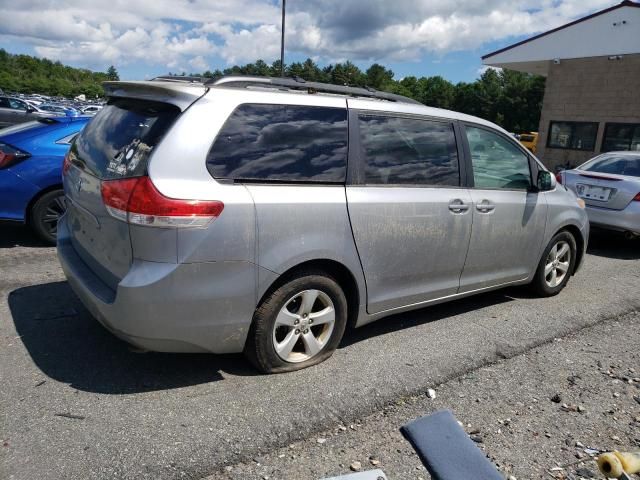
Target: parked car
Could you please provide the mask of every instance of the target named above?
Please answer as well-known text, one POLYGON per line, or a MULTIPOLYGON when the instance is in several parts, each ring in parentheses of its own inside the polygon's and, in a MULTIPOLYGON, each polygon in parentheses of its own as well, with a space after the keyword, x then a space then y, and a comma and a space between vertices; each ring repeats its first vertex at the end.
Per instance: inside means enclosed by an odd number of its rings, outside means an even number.
POLYGON ((519 135, 518 138, 522 145, 536 155, 537 151, 538 132, 527 132, 519 135))
POLYGON ((583 260, 589 226, 583 202, 563 186, 556 186, 555 177, 506 131, 480 118, 424 106, 405 97, 363 89, 263 77, 227 77, 203 84, 161 81, 105 83, 109 102, 86 127, 70 149, 64 168, 63 183, 69 207, 58 226, 58 255, 69 283, 92 314, 112 333, 141 348, 166 352, 244 352, 263 373, 296 370, 326 360, 338 346, 347 325, 359 326, 393 314, 511 285, 529 285, 543 297, 560 293, 583 260))
POLYGON ((592 225, 608 229, 625 232, 626 236, 631 238, 640 236, 640 152, 628 151, 603 153, 572 170, 565 170, 557 173, 557 180, 565 185, 585 201, 587 214, 592 225))
POLYGON ((0 219, 28 223, 42 239, 50 243, 55 243, 57 220, 65 209, 61 170, 64 157, 69 148, 70 143, 87 122, 90 117, 52 117, 24 123, 0 130, 0 219))
POLYGON ((0 96, 0 128, 34 120, 41 118, 57 116, 60 114, 52 112, 41 111, 38 107, 29 104, 23 100, 6 96, 0 96))
POLYGON ((81 110, 83 115, 94 115, 104 107, 101 105, 90 105, 85 107, 81 110))
POLYGON ((67 116, 79 116, 79 111, 72 107, 59 105, 47 104, 41 104, 38 108, 43 111, 56 113, 61 114, 67 116))

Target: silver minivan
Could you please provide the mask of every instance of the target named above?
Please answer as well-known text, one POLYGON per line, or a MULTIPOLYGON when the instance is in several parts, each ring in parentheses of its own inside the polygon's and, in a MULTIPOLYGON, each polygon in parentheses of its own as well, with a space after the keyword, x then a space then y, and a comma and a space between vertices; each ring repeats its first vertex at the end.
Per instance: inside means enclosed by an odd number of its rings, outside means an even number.
POLYGON ((528 285, 541 296, 557 295, 580 266, 586 248, 589 226, 583 202, 557 182, 535 157, 498 126, 475 117, 425 106, 407 98, 368 89, 262 77, 228 77, 206 83, 168 81, 106 82, 108 102, 79 135, 64 162, 63 177, 68 209, 58 228, 58 254, 69 283, 90 312, 113 334, 143 349, 166 352, 243 352, 263 372, 292 371, 324 361, 336 349, 347 326, 357 327, 387 316, 511 285, 528 285))

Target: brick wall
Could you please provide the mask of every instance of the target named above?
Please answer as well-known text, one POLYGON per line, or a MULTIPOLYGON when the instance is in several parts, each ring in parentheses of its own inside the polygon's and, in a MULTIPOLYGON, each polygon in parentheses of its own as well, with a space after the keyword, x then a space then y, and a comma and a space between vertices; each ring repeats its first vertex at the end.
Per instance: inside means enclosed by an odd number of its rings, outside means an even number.
POLYGON ((547 167, 552 169, 559 165, 577 166, 600 152, 606 122, 626 123, 640 123, 640 54, 622 56, 622 60, 610 60, 606 57, 595 57, 584 59, 563 60, 557 65, 550 63, 539 128, 537 155, 547 167), (584 151, 550 148, 546 146, 550 121, 575 121, 600 122, 594 151, 584 151))

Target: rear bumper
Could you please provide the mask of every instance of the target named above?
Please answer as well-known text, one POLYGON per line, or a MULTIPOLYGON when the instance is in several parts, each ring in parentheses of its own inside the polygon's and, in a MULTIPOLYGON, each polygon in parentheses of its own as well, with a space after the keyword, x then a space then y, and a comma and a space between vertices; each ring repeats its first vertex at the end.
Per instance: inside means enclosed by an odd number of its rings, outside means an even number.
POLYGON ((586 209, 591 225, 621 231, 629 231, 635 233, 640 234, 640 202, 632 201, 624 210, 613 210, 586 205, 586 209))
POLYGON ((132 344, 145 349, 164 352, 194 352, 235 353, 243 350, 256 303, 255 279, 257 267, 253 263, 239 261, 178 264, 134 260, 129 271, 113 291, 93 273, 76 252, 70 239, 65 216, 58 225, 58 256, 69 283, 84 305, 97 320, 115 335, 132 344))

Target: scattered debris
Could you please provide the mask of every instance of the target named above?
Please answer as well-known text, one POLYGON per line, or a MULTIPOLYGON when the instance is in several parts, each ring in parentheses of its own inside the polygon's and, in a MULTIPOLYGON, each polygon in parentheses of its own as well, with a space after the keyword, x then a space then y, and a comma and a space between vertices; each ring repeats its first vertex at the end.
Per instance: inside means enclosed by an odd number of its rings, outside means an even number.
POLYGON ((322 444, 326 443, 326 438, 317 438, 317 440, 316 440, 318 444, 322 444))
POLYGON ((436 392, 434 389, 430 388, 428 388, 426 393, 427 397, 431 399, 435 399, 436 397, 436 392))
POLYGON ((577 380, 581 379, 581 376, 579 375, 572 375, 567 378, 567 380, 570 385, 574 386, 577 384, 577 380))
POLYGON ((40 381, 34 385, 36 386, 34 387, 38 387, 44 384, 45 382, 46 384, 46 380, 42 380, 40 381))
POLYGON ((589 478, 597 478, 595 473, 591 470, 585 467, 581 467, 577 469, 576 468, 575 474, 580 477, 589 478))
POLYGON ((470 439, 476 443, 483 443, 483 437, 479 435, 470 435, 470 439))
POLYGON ((370 457, 369 460, 370 464, 374 466, 378 466, 380 464, 380 460, 375 457, 370 457))
POLYGON ((552 402, 557 403, 561 403, 562 399, 559 393, 555 393, 550 399, 552 402))
POLYGON ((361 470, 362 466, 361 462, 357 461, 355 461, 351 463, 350 468, 351 470, 356 472, 361 470))

